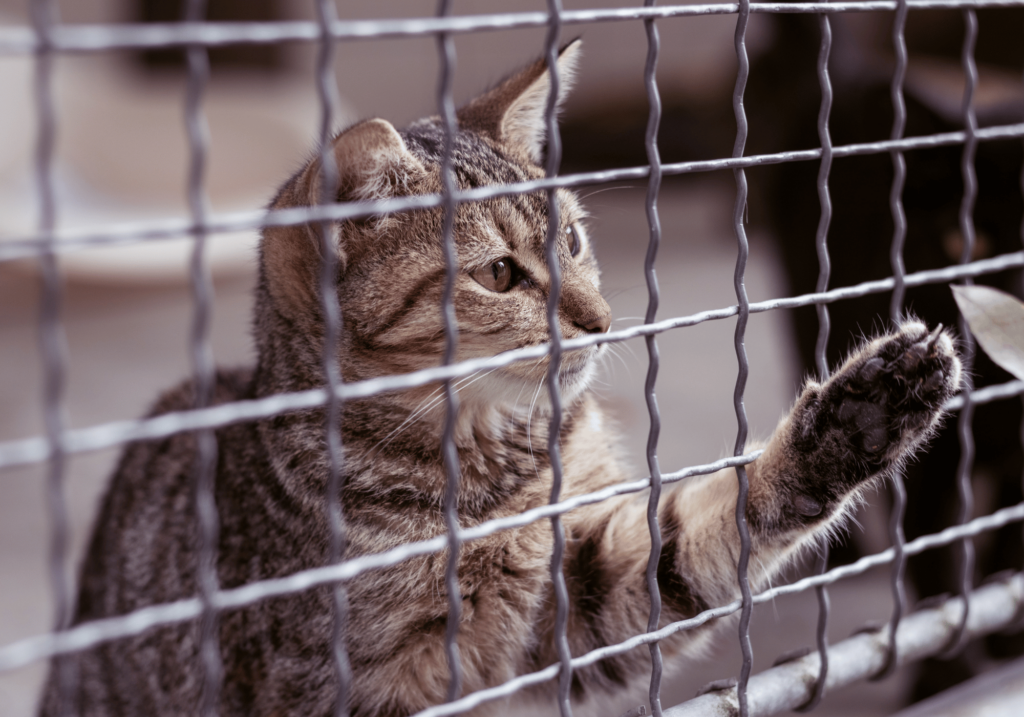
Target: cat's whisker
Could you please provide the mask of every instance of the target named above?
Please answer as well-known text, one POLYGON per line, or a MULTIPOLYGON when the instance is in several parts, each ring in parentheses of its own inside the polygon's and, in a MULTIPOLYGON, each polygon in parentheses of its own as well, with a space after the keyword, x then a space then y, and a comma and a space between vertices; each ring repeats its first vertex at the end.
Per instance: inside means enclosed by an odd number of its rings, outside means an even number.
POLYGON ((466 380, 455 386, 456 393, 458 392, 479 380, 484 378, 498 370, 498 368, 494 368, 478 376, 479 371, 475 372, 467 377, 467 379, 472 378, 472 380, 466 380))
MULTIPOLYGON (((414 412, 374 447, 373 453, 386 447, 404 430, 410 425, 424 416, 442 403, 445 398, 442 385, 424 399, 414 412), (429 405, 424 406, 423 403, 429 401, 429 405)), ((457 394, 462 389, 494 372, 497 368, 485 372, 477 371, 459 379, 452 384, 453 388, 457 394)))
POLYGON ((518 394, 509 416, 509 422, 508 435, 513 435, 515 428, 515 418, 519 403, 526 386, 524 382, 518 394))
POLYGON ((635 362, 638 362, 638 359, 632 345, 628 342, 621 342, 623 343, 612 344, 621 348, 626 351, 628 351, 630 355, 635 362))
MULTIPOLYGON (((768 585, 768 589, 770 590, 774 589, 772 570, 762 570, 762 572, 768 585)), ((776 600, 776 596, 772 595, 771 603, 776 623, 780 622, 780 617, 776 600)))
MULTIPOLYGON (((516 413, 518 409, 519 401, 527 385, 524 381, 511 411, 509 421, 509 435, 513 435, 515 428, 515 421, 516 413)), ((545 357, 542 357, 535 360, 529 367, 530 370, 537 367, 544 361, 545 357)))
POLYGON ((606 292, 603 292, 604 297, 607 301, 624 293, 639 290, 645 288, 644 285, 637 284, 629 287, 624 287, 606 292))
POLYGON ((538 397, 545 382, 543 378, 538 383, 537 389, 534 394, 528 414, 527 419, 527 441, 530 457, 536 474, 539 479, 539 470, 537 466, 533 450, 531 428, 532 424, 533 412, 538 397))
POLYGON ((423 407, 426 404, 433 404, 440 396, 443 387, 438 387, 420 402, 411 414, 397 427, 388 434, 371 449, 371 453, 387 445, 391 438, 401 431, 423 411, 428 410, 430 406, 423 407))
POLYGON ((620 353, 617 346, 611 344, 607 344, 609 351, 609 355, 614 357, 619 360, 628 376, 631 372, 630 367, 626 362, 624 358, 620 353))
POLYGON ((598 189, 581 196, 580 199, 585 200, 598 194, 609 191, 618 190, 634 189, 633 185, 625 185, 623 186, 614 186, 598 189))
MULTIPOLYGON (((429 394, 405 420, 372 449, 372 453, 382 449, 393 441, 404 429, 441 403, 445 399, 442 385, 429 394)), ((456 391, 481 372, 477 371, 457 380, 452 386, 456 391)))

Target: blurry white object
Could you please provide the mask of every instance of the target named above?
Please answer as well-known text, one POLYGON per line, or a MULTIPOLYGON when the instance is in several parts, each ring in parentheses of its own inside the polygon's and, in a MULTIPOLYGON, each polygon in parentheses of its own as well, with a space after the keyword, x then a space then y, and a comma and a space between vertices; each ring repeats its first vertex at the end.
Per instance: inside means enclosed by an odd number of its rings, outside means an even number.
MULTIPOLYGON (((145 220, 188 219, 187 185, 190 151, 185 125, 185 80, 181 77, 157 77, 131 72, 107 57, 66 56, 56 62, 53 83, 57 122, 57 149, 53 167, 58 227, 83 231, 145 220)), ((254 77, 224 74, 213 77, 204 94, 203 111, 209 131, 205 187, 212 212, 251 211, 266 206, 276 188, 315 146, 320 120, 320 106, 312 78, 284 76, 254 77)), ((34 63, 31 58, 0 58, 0 96, 12 99, 0 116, 0 241, 26 238, 36 231, 39 207, 33 161, 37 131, 33 84, 34 63)), ((60 255, 61 270, 70 278, 110 282, 186 281, 193 241, 188 237, 69 251, 60 255)), ((210 236, 206 249, 213 274, 246 273, 254 268, 257 230, 210 236)), ((351 123, 353 114, 344 106, 335 110, 335 127, 351 123)))

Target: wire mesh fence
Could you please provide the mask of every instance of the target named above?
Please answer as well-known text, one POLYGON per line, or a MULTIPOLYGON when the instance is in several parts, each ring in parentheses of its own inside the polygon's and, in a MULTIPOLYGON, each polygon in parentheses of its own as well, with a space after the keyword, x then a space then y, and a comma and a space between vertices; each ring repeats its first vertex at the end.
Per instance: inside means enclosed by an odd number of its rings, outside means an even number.
MULTIPOLYGON (((890 319, 901 317, 909 288, 973 279, 1024 267, 1024 250, 976 259, 974 156, 980 143, 1024 139, 1022 122, 979 127, 975 112, 977 9, 1024 7, 1024 0, 912 0, 818 3, 736 3, 565 10, 554 0, 545 11, 458 16, 445 1, 432 19, 351 20, 339 17, 333 2, 318 1, 316 21, 221 23, 204 22, 204 1, 190 0, 183 22, 145 25, 62 25, 51 1, 32 2, 32 27, 0 27, 0 54, 34 55, 37 132, 35 178, 39 209, 36 232, 0 242, 0 261, 32 259, 38 262, 43 289, 39 326, 45 375, 45 435, 0 443, 0 468, 46 463, 51 533, 50 571, 56 611, 52 631, 0 646, 0 672, 51 658, 68 689, 72 678, 62 657, 165 625, 200 620, 204 681, 201 712, 215 715, 221 679, 216 619, 227 610, 329 584, 334 592, 333 650, 342 711, 350 673, 345 646, 346 580, 420 556, 447 552, 448 614, 445 648, 451 674, 448 701, 420 712, 418 717, 462 713, 545 681, 557 681, 560 712, 570 714, 573 671, 647 644, 652 659, 649 704, 654 714, 711 714, 717 701, 734 704, 741 716, 816 707, 829 687, 890 674, 903 661, 956 650, 966 639, 1018 623, 1024 595, 1019 575, 974 591, 972 537, 1024 519, 1024 503, 972 519, 972 416, 974 407, 1024 394, 1024 381, 966 389, 946 407, 959 413, 958 519, 953 527, 907 542, 902 533, 907 491, 895 475, 889 549, 832 569, 823 555, 815 575, 753 595, 747 577, 751 543, 746 524, 747 466, 760 453, 747 451, 745 332, 750 314, 813 306, 818 314, 817 372, 827 377, 831 304, 891 292, 890 319), (323 388, 213 406, 214 368, 210 343, 211 281, 206 254, 207 237, 232 230, 316 224, 327 243, 332 223, 424 208, 442 208, 447 281, 444 294, 445 350, 442 365, 409 373, 345 383, 334 360, 340 328, 332 260, 323 261, 319 287, 326 320, 323 388), (315 407, 326 407, 330 497, 340 495, 345 449, 340 442, 340 407, 344 402, 441 382, 448 412, 441 446, 447 470, 446 533, 375 554, 344 558, 344 514, 338 499, 327 501, 331 559, 322 567, 229 589, 219 587, 216 568, 218 521, 213 496, 216 428, 315 407), (53 62, 64 54, 172 46, 186 48, 188 81, 184 101, 189 147, 189 219, 120 223, 93 230, 57 229, 53 156, 60 115, 53 102, 53 62), (197 389, 195 408, 142 419, 126 419, 71 429, 62 413, 67 370, 62 338, 60 254, 104 246, 158 241, 182 235, 194 238, 190 275, 194 300, 190 352, 197 389), (73 455, 191 431, 197 436, 196 505, 200 528, 199 595, 72 627, 73 594, 67 571, 69 537, 65 501, 67 463, 73 455), (219 45, 301 42, 316 44, 323 179, 318 207, 218 214, 208 207, 204 178, 210 148, 200 104, 209 74, 208 50, 219 45), (335 126, 334 48, 342 41, 409 36, 435 37, 440 69, 436 106, 445 130, 441 193, 374 201, 333 203, 339 173, 328 143, 335 126), (456 268, 452 218, 460 204, 536 191, 547 192, 550 342, 469 361, 454 362, 458 338, 452 297, 456 268), (543 50, 553 77, 546 113, 548 144, 544 178, 515 184, 458 189, 450 158, 457 129, 453 93, 455 35, 521 27, 546 28, 543 50), (463 695, 457 637, 461 606, 457 569, 461 545, 541 520, 550 521, 555 539, 550 576, 557 602, 556 633, 558 663, 483 690, 463 695), (458 405, 454 382, 479 371, 550 356, 549 397, 554 410, 549 447, 554 478, 549 505, 463 528, 456 509, 460 472, 453 434, 458 405), (622 180, 645 180, 649 246, 644 268, 649 299, 643 325, 565 339, 558 330, 558 188, 594 186, 622 180), (643 82, 650 109, 645 136, 646 165, 560 175, 561 143, 555 115, 559 81, 556 59, 564 29, 597 22, 643 23, 649 44, 643 82), (646 341, 649 358, 644 398, 649 412, 648 477, 563 500, 558 436, 562 402, 557 375, 564 352, 640 337, 646 341), (646 490, 652 548, 646 574, 651 601, 647 632, 584 654, 572 655, 566 635, 568 600, 562 562, 565 536, 560 517, 580 506, 646 490), (657 569, 662 543, 656 517, 662 486, 735 466, 740 485, 736 516, 742 546, 737 573, 741 599, 661 628, 657 569), (735 15, 736 79, 731 101, 737 129, 731 157, 663 163, 659 151, 659 21, 713 14, 735 15), (663 472, 656 454, 661 423, 656 393, 659 368, 658 335, 735 316, 735 443, 731 458, 663 472), (727 171, 734 175, 735 305, 658 320, 660 292, 655 271, 662 232, 657 199, 665 176, 727 171), (820 98, 817 147, 747 155, 748 121, 744 101, 750 66, 747 50, 748 20, 755 13, 815 15, 821 35, 816 70, 820 98), (748 169, 761 166, 816 161, 819 210, 816 244, 819 270, 815 292, 751 302, 746 292, 748 169), (891 13, 894 66, 890 87, 894 119, 888 140, 832 145, 831 128, 832 16, 868 12, 891 13), (889 206, 893 228, 889 277, 837 287, 830 284, 831 169, 838 158, 876 155, 891 156, 893 172, 889 206), (910 10, 961 9, 964 17, 962 129, 907 137, 904 86, 908 63, 905 29, 910 10), (962 147, 963 194, 958 220, 962 249, 958 264, 907 272, 902 256, 908 225, 903 205, 907 153, 947 146, 962 147), (738 612, 742 661, 736 686, 663 711, 659 640, 738 612), (816 653, 755 677, 749 628, 753 605, 814 588, 819 604, 816 653), (887 628, 830 647, 827 640, 830 584, 890 563, 893 607, 887 628), (940 545, 958 545, 959 595, 937 610, 909 615, 903 577, 907 558, 940 545)), ((969 367, 975 354, 969 330, 961 323, 964 356, 969 367)))

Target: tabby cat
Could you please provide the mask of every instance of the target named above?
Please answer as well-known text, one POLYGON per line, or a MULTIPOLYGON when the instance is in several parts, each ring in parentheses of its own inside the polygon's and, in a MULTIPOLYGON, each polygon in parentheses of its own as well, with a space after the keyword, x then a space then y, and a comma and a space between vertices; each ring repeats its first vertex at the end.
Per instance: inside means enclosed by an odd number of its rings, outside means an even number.
MULTIPOLYGON (((909 320, 891 334, 867 343, 825 382, 810 381, 748 472, 752 587, 762 588, 792 556, 840 522, 862 488, 906 459, 933 431, 961 376, 950 335, 909 320)), ((219 429, 215 495, 220 519, 218 573, 225 589, 320 566, 327 560, 325 410, 295 412, 219 429)), ((345 382, 437 366, 445 344, 440 302, 445 276, 440 208, 339 223, 335 227, 338 302, 344 322, 337 358, 345 382)), ((197 523, 193 508, 196 439, 183 434, 130 445, 112 478, 83 568, 76 617, 78 623, 196 595, 197 523)), ((431 410, 438 385, 346 402, 343 408, 344 484, 341 497, 347 529, 348 558, 444 534, 445 470, 439 448, 444 410, 431 410)), ((354 717, 404 716, 445 700, 450 677, 443 645, 448 613, 444 554, 413 558, 350 580, 347 650, 353 676, 347 708, 354 717)), ((460 205, 454 225, 459 267, 455 290, 460 360, 547 342, 546 194, 539 192, 460 205)), ((458 636, 465 694, 558 662, 552 635, 555 613, 549 566, 553 537, 550 522, 543 520, 464 544, 460 554, 461 627, 458 636)), ((545 360, 513 364, 463 381, 455 440, 462 472, 457 514, 464 527, 546 504, 552 485, 546 433, 550 415, 545 360)), ((337 692, 330 638, 333 622, 332 591, 325 586, 222 613, 218 639, 223 672, 218 711, 223 715, 332 715, 337 692)), ((324 324, 319 295, 320 237, 312 225, 264 229, 255 306, 256 368, 218 373, 217 402, 257 398, 323 386, 321 359, 324 324)), ((570 649, 575 656, 646 631, 649 607, 645 572, 650 544, 644 499, 626 495, 565 514, 570 649)), ((663 540, 658 573, 664 625, 737 598, 736 474, 732 469, 665 487, 659 513, 663 540)), ((80 715, 183 715, 196 713, 203 682, 194 621, 103 644, 78 656, 73 704, 80 715)), ((544 109, 550 87, 546 64, 540 60, 459 109, 453 172, 462 189, 543 177, 544 109)), ((399 131, 381 118, 358 123, 333 138, 342 201, 438 193, 443 127, 434 116, 399 131)), ((635 477, 621 461, 614 432, 588 389, 601 348, 592 347, 565 354, 560 372, 565 499, 635 477)), ((559 189, 560 330, 568 338, 608 331, 611 311, 599 292, 599 271, 576 196, 559 189)), ((573 697, 616 691, 646 674, 646 649, 603 660, 572 675, 573 697)), ((273 208, 309 206, 318 202, 320 166, 315 158, 280 188, 273 208)), ((714 629, 708 626, 663 641, 667 656, 696 654, 714 629)), ((194 389, 186 383, 163 396, 152 413, 188 409, 194 389)), ((563 95, 580 49, 577 41, 562 49, 558 62, 563 95)), ((57 690, 52 676, 41 712, 57 715, 57 690)), ((551 695, 555 680, 518 695, 525 700, 551 695)))

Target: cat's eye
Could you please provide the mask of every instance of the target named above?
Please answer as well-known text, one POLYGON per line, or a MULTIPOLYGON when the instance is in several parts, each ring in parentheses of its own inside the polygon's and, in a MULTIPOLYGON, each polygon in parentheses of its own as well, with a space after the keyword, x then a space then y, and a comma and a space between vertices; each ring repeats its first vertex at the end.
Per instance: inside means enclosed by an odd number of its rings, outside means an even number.
POLYGON ((506 258, 494 262, 488 266, 473 271, 471 275, 476 281, 489 290, 500 293, 508 290, 512 286, 513 268, 511 260, 506 258))
POLYGON ((574 223, 567 227, 566 232, 571 256, 576 257, 579 253, 582 247, 582 243, 577 225, 574 223))

